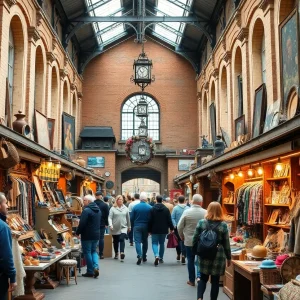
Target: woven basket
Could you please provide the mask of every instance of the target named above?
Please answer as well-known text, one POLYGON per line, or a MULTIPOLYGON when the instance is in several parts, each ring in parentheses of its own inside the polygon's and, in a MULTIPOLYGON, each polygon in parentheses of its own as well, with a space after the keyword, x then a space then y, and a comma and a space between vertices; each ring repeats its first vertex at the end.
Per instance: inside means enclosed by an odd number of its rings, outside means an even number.
POLYGON ((4 149, 7 155, 7 157, 0 160, 0 168, 4 169, 8 169, 13 167, 19 163, 20 161, 19 155, 17 150, 14 145, 10 142, 8 141, 2 140, 0 146, 1 144, 1 148, 4 149))
POLYGON ((282 280, 279 269, 275 268, 277 269, 260 269, 259 273, 260 277, 260 283, 264 285, 282 284, 282 280))

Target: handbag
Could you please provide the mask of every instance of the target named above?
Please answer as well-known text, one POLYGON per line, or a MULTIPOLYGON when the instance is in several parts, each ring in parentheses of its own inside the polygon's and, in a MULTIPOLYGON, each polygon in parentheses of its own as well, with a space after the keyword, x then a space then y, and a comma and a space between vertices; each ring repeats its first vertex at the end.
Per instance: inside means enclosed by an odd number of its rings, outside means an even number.
POLYGON ((176 248, 178 245, 178 240, 174 233, 170 233, 168 236, 167 248, 176 248))
POLYGON ((8 169, 13 167, 19 163, 20 161, 19 155, 17 150, 14 145, 10 142, 3 139, 0 142, 0 150, 1 148, 0 155, 0 168, 4 169, 8 169))

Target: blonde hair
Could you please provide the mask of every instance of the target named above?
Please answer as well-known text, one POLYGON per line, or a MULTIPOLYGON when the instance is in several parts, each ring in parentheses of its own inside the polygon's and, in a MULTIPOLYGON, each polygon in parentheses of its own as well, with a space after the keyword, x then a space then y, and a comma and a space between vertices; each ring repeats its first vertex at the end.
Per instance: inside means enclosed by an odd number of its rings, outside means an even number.
POLYGON ((214 201, 209 204, 207 209, 207 213, 205 217, 207 220, 216 221, 223 221, 224 219, 223 211, 221 206, 219 202, 214 201))
POLYGON ((122 205, 123 203, 123 196, 121 195, 117 195, 117 198, 116 196, 115 201, 113 205, 115 207, 117 207, 117 202, 119 198, 122 200, 122 205))

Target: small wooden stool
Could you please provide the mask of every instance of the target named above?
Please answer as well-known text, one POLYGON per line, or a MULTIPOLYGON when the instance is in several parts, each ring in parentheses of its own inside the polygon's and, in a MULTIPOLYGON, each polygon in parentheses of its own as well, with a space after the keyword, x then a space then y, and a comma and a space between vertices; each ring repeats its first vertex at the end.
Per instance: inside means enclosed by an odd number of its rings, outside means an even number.
POLYGON ((68 286, 70 279, 70 274, 71 268, 74 268, 74 278, 77 286, 77 261, 72 259, 65 259, 59 261, 60 270, 59 283, 60 283, 63 278, 64 273, 65 275, 68 286))

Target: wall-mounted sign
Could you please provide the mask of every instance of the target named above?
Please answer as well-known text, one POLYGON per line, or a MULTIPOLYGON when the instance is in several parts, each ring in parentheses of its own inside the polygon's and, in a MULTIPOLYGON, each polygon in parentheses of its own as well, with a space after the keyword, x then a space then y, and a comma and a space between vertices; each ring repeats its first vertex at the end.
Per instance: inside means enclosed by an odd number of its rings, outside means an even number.
POLYGON ((91 157, 89 156, 87 160, 87 165, 88 167, 97 168, 104 168, 105 166, 105 157, 91 157))
POLYGON ((43 163, 40 165, 39 172, 39 178, 40 180, 49 181, 55 182, 59 180, 60 176, 60 169, 57 168, 55 164, 52 164, 52 166, 47 165, 47 163, 43 163))

